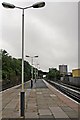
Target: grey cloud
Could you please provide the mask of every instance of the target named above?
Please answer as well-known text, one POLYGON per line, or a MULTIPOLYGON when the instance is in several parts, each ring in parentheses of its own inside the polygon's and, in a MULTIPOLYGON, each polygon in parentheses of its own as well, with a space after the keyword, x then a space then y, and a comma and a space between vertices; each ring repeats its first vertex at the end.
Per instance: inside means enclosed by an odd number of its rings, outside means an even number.
MULTIPOLYGON (((25 11, 25 54, 34 55, 39 55, 39 61, 41 68, 41 69, 45 70, 45 71, 49 69, 49 67, 56 67, 60 64, 65 64, 69 65, 69 71, 76 67, 77 69, 78 57, 78 22, 77 24, 78 18, 77 3, 69 2, 64 3, 60 2, 47 2, 45 8, 41 9, 30 9, 27 11, 25 11)), ((2 9, 3 14, 2 17, 2 47, 8 50, 10 53, 11 54, 16 57, 21 57, 21 11, 17 10, 10 10, 2 9)), ((19 5, 21 5, 20 2, 19 5)), ((24 4, 25 3, 21 4, 24 5, 24 4)), ((17 4, 18 6, 18 1, 17 4)))

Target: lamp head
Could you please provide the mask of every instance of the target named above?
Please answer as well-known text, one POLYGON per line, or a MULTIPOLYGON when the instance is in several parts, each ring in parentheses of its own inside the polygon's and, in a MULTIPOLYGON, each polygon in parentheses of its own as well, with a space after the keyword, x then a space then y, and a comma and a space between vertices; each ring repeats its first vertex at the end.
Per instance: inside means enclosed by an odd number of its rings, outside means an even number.
POLYGON ((45 2, 38 2, 34 4, 31 6, 34 8, 40 8, 45 6, 45 2))
POLYGON ((31 57, 27 55, 26 55, 26 57, 31 57))
POLYGON ((39 57, 37 55, 33 57, 39 57))
POLYGON ((9 3, 4 2, 2 3, 3 7, 7 8, 11 8, 12 9, 16 7, 14 5, 9 3))

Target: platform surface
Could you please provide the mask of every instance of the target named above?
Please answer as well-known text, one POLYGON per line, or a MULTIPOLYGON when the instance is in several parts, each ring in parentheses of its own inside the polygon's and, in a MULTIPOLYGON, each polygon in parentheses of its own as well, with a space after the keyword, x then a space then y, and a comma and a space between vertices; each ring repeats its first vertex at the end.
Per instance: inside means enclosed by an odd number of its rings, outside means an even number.
MULTIPOLYGON (((79 116, 79 104, 73 101, 67 97, 65 96, 61 93, 55 88, 53 87, 48 83, 44 80, 40 79, 36 81, 36 84, 34 81, 34 85, 33 89, 30 89, 30 83, 27 83, 25 86, 25 103, 25 119, 28 118, 28 119, 31 118, 33 120, 33 118, 36 119, 43 119, 43 118, 48 120, 51 119, 58 119, 63 120, 61 119, 68 120, 77 120, 79 116)), ((15 88, 2 92, 2 100, 1 98, 2 104, 2 109, 0 109, 0 117, 1 115, 3 120, 4 120, 4 118, 8 120, 9 117, 9 119, 16 118, 15 120, 17 120, 17 118, 21 119, 20 114, 20 95, 21 87, 17 87, 19 88, 15 88)), ((1 92, 0 94, 1 96, 1 92)))

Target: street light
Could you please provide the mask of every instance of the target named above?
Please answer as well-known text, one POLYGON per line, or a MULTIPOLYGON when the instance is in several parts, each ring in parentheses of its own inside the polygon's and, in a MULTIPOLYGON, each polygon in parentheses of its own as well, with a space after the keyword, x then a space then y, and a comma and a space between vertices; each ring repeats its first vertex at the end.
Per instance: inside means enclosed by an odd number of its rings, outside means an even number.
MULTIPOLYGON (((33 86, 33 58, 38 58, 37 54, 36 56, 30 56, 26 55, 26 57, 30 57, 31 59, 31 89, 33 86)), ((36 68, 35 67, 35 69, 36 69, 36 68)))
POLYGON ((37 80, 38 78, 38 74, 39 64, 37 64, 37 80))
POLYGON ((22 90, 20 96, 21 94, 21 104, 20 109, 21 107, 20 111, 21 109, 20 113, 21 111, 21 116, 24 117, 24 112, 25 106, 24 101, 25 103, 25 98, 24 85, 24 10, 32 7, 35 8, 40 8, 45 6, 45 2, 38 2, 30 6, 22 8, 23 7, 19 7, 9 3, 3 2, 2 5, 3 7, 12 9, 17 8, 22 10, 22 90))
POLYGON ((44 7, 45 6, 45 2, 39 2, 34 4, 31 6, 34 8, 44 7))
POLYGON ((38 64, 39 66, 38 62, 36 65, 35 63, 35 82, 36 84, 36 80, 38 79, 38 64))
POLYGON ((10 8, 14 9, 13 8, 26 9, 33 7, 34 8, 40 8, 45 6, 45 2, 38 2, 30 6, 22 8, 23 7, 18 7, 12 4, 5 2, 2 3, 3 7, 8 8, 12 9, 10 8))

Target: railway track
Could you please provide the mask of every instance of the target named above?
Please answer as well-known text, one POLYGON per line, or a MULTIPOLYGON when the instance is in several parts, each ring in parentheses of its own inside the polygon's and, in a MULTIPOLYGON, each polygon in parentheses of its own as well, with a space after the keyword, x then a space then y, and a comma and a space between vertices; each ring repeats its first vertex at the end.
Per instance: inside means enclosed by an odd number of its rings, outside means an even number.
POLYGON ((70 97, 79 103, 80 103, 80 93, 78 89, 77 91, 75 87, 75 89, 70 87, 71 86, 68 86, 55 82, 48 80, 46 81, 48 82, 52 85, 56 87, 56 88, 70 97))
POLYGON ((67 84, 60 82, 60 84, 73 89, 79 91, 80 91, 80 88, 78 87, 76 87, 72 85, 67 84))

